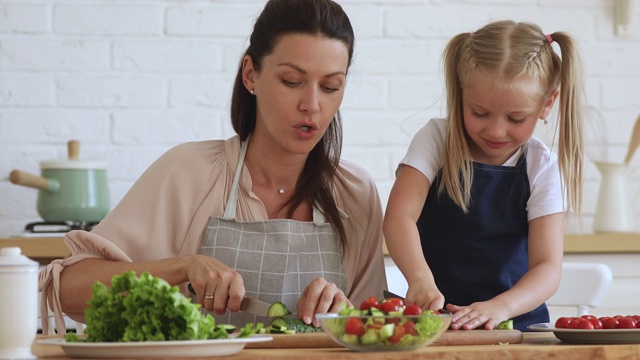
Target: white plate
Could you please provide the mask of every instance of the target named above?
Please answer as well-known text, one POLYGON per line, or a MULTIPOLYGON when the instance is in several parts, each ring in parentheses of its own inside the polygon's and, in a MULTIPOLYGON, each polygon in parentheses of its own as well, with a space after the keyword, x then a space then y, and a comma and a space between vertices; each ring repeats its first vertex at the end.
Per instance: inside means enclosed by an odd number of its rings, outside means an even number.
POLYGON ((551 323, 539 323, 528 326, 528 330, 553 332, 556 337, 562 341, 571 343, 592 344, 612 344, 635 343, 640 343, 640 329, 577 329, 557 328, 551 323))
POLYGON ((98 343, 78 342, 66 342, 61 338, 37 340, 37 344, 61 346, 66 355, 71 357, 94 358, 130 358, 134 357, 155 358, 200 357, 213 357, 233 355, 241 351, 247 343, 271 341, 273 336, 263 335, 254 335, 246 338, 237 338, 202 340, 170 341, 117 342, 102 342, 98 343))

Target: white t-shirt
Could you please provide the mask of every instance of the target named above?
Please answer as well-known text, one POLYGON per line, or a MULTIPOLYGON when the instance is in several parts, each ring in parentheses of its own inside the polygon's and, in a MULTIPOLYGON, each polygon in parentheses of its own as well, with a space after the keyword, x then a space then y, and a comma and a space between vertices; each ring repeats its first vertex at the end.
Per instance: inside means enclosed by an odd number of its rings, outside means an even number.
MULTIPOLYGON (((527 165, 527 173, 529 180, 531 194, 528 200, 526 209, 529 222, 538 217, 566 211, 566 205, 562 182, 557 160, 557 155, 549 150, 543 142, 533 136, 527 143, 528 149, 526 157, 527 165)), ((416 133, 401 164, 409 165, 424 174, 432 184, 441 166, 440 160, 443 149, 447 123, 445 119, 432 119, 416 133)), ((523 151, 521 147, 514 155, 501 166, 515 166, 523 151)))

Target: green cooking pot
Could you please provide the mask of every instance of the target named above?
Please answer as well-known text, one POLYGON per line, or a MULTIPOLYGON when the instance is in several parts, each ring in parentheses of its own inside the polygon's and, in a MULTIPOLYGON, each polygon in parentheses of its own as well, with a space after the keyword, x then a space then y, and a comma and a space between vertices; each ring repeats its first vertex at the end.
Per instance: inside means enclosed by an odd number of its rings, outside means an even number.
POLYGON ((38 213, 45 221, 99 222, 106 216, 110 209, 106 170, 107 166, 105 162, 77 160, 77 156, 79 145, 76 141, 69 141, 69 160, 40 161, 41 177, 18 170, 12 171, 9 178, 12 183, 38 189, 37 206, 38 213))

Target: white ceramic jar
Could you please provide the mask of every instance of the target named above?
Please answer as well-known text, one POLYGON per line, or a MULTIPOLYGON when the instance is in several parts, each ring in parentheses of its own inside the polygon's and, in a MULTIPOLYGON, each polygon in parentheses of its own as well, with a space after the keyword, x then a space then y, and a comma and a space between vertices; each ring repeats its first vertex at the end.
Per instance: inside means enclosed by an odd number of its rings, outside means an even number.
POLYGON ((0 298, 0 359, 35 359, 31 351, 31 347, 37 335, 38 291, 38 263, 21 254, 21 249, 17 247, 0 248, 0 298))

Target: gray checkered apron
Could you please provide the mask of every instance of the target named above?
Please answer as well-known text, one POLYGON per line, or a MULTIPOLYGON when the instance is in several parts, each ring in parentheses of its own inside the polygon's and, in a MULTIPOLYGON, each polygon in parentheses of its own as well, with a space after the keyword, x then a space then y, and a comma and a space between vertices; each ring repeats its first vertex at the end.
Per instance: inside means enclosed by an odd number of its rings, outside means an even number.
MULTIPOLYGON (((242 222, 235 219, 237 200, 237 190, 246 152, 247 140, 242 145, 241 153, 228 200, 223 217, 212 217, 207 228, 201 250, 201 254, 211 256, 237 271, 243 278, 245 289, 245 295, 271 303, 278 301, 282 302, 295 314, 297 302, 302 292, 311 281, 319 277, 334 283, 346 293, 346 277, 343 269, 341 252, 334 229, 325 219, 324 214, 314 206, 312 222, 307 222, 284 219, 242 222)), ((271 323, 271 319, 242 312, 227 312, 222 315, 211 314, 216 318, 216 324, 232 324, 243 327, 246 323, 262 322, 266 326, 271 323)))

